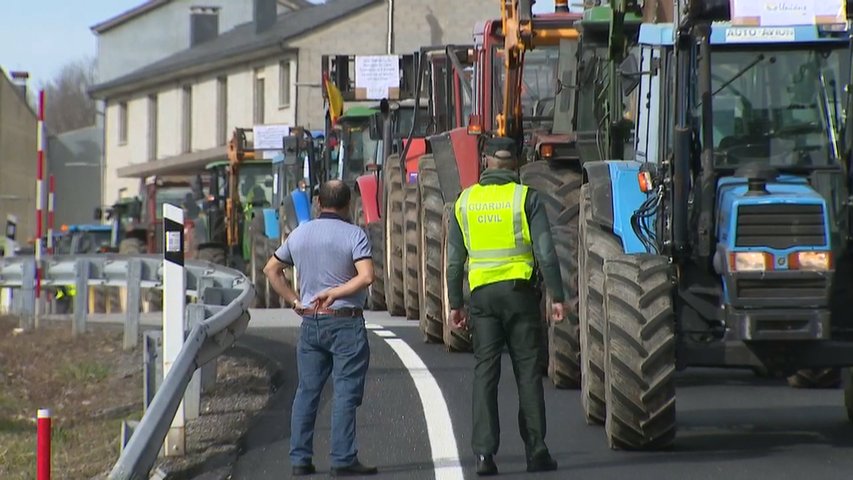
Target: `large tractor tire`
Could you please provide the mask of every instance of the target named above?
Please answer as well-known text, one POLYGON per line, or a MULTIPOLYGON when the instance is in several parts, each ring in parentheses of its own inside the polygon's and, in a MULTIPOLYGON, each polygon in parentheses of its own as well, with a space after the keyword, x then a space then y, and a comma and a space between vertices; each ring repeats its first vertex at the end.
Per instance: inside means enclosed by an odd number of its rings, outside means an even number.
POLYGON ((224 266, 226 263, 226 252, 224 248, 216 246, 207 246, 198 250, 197 259, 200 261, 206 261, 215 264, 224 266))
POLYGON ((419 326, 425 342, 434 343, 443 343, 443 313, 441 279, 442 275, 442 263, 437 261, 442 255, 444 202, 434 158, 430 155, 424 155, 419 162, 418 187, 419 245, 418 252, 420 279, 419 277, 419 326))
POLYGON ((271 297, 269 285, 263 270, 271 254, 269 251, 269 241, 265 234, 264 218, 260 215, 255 215, 251 220, 249 233, 251 253, 250 254, 250 277, 255 289, 254 308, 270 308, 268 301, 269 297, 271 297))
POLYGON ((418 209, 418 189, 417 185, 405 184, 404 189, 404 236, 405 240, 404 253, 404 302, 406 317, 410 320, 416 320, 420 319, 419 308, 420 263, 418 254, 419 238, 419 230, 418 223, 420 215, 418 209))
MULTIPOLYGON (((450 306, 447 274, 448 256, 448 233, 451 219, 454 214, 454 203, 445 203, 442 221, 441 272, 441 288, 443 312, 442 318, 443 326, 442 339, 447 350, 451 352, 472 352, 472 339, 469 331, 455 328, 450 321, 450 306)), ((463 280, 463 292, 464 298, 466 305, 470 294, 469 287, 466 273, 463 280)))
POLYGON ((792 388, 811 389, 831 389, 838 388, 841 384, 841 370, 837 368, 823 368, 819 369, 807 369, 799 370, 787 378, 788 383, 792 388))
POLYGON ((639 255, 619 255, 605 262, 605 315, 607 323, 605 335, 605 394, 607 403, 605 429, 610 447, 614 449, 647 450, 663 449, 672 446, 676 433, 675 362, 676 340, 669 259, 663 256, 643 254, 639 255))
MULTIPOLYGON (((145 253, 146 247, 142 239, 130 237, 131 238, 125 238, 120 241, 118 248, 118 253, 121 255, 141 255, 145 253)), ((162 307, 162 291, 156 290, 152 290, 150 291, 159 293, 160 300, 160 304, 162 307)), ((140 298, 140 311, 142 308, 142 303, 140 298)))
MULTIPOLYGON (((118 250, 120 255, 140 255, 146 253, 146 246, 144 241, 138 238, 130 237, 122 240, 119 244, 118 250)), ((162 311, 163 307, 163 293, 161 289, 148 289, 144 294, 143 299, 147 304, 147 312, 153 312, 162 311)))
POLYGON ((384 209, 385 217, 384 237, 385 241, 385 280, 384 284, 386 305, 389 314, 397 316, 405 314, 404 299, 404 267, 403 206, 404 198, 400 160, 398 155, 388 156, 384 169, 384 182, 387 195, 385 200, 386 204, 384 209))
POLYGON ((614 258, 622 253, 622 245, 614 235, 601 229, 592 219, 589 185, 582 185, 581 190, 579 237, 581 247, 578 251, 579 285, 579 302, 578 307, 580 334, 581 386, 581 401, 585 418, 588 424, 604 424, 606 409, 604 379, 604 335, 605 327, 604 304, 604 265, 608 259, 614 258))
POLYGON ((371 251, 374 268, 374 283, 369 287, 368 294, 368 308, 375 311, 381 311, 386 309, 384 281, 385 281, 385 267, 384 238, 382 228, 383 225, 381 221, 376 221, 368 225, 366 230, 371 243, 371 251))
POLYGON ((549 322, 548 333, 548 374, 554 385, 559 388, 579 388, 581 379, 579 329, 579 320, 574 306, 578 300, 578 273, 577 260, 579 200, 582 181, 582 173, 572 168, 557 168, 544 161, 534 161, 521 167, 521 182, 536 190, 541 201, 544 205, 549 221, 563 281, 564 294, 570 307, 566 309, 566 319, 558 324, 550 324, 550 297, 546 302, 546 315, 545 322, 549 322))

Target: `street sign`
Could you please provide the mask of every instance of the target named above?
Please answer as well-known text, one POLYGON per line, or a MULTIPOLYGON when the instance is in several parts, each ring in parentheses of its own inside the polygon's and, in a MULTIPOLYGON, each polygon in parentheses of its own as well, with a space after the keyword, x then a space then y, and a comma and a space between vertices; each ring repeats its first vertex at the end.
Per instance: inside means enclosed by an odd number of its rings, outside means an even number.
POLYGON ((846 23, 846 0, 731 0, 732 24, 742 26, 786 26, 809 25, 830 25, 846 23))

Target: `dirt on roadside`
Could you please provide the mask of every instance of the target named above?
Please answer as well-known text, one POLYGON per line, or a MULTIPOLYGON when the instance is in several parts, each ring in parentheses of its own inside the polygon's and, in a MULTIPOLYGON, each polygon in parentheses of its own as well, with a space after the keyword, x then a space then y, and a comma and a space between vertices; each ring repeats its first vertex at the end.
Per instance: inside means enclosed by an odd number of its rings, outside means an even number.
MULTIPOLYGON (((142 346, 130 351, 121 350, 122 330, 120 325, 89 324, 90 332, 73 339, 69 322, 51 323, 34 332, 19 332, 17 319, 0 316, 0 480, 35 479, 36 451, 36 415, 39 408, 50 408, 53 417, 52 442, 52 478, 56 480, 104 478, 120 454, 119 436, 122 420, 139 420, 142 415, 142 346)), ((155 466, 173 478, 186 478, 212 470, 222 472, 221 478, 227 477, 241 439, 253 415, 263 409, 269 399, 274 368, 259 358, 232 350, 218 359, 217 382, 202 398, 200 418, 187 422, 187 456, 179 458, 160 458, 155 466)))

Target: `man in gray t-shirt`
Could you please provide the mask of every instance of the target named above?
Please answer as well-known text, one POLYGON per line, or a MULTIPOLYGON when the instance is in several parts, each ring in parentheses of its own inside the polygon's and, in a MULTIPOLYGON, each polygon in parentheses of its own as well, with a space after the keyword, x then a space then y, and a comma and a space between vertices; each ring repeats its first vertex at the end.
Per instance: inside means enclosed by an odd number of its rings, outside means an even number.
POLYGON ((290 457, 294 476, 314 474, 313 443, 314 426, 321 393, 329 375, 333 375, 334 388, 331 437, 331 470, 332 476, 368 475, 377 473, 377 469, 359 463, 355 442, 356 408, 361 405, 370 353, 362 310, 367 298, 367 289, 373 281, 373 265, 369 241, 364 231, 347 220, 351 195, 350 188, 338 179, 322 184, 319 194, 321 212, 318 218, 296 228, 269 260, 264 270, 274 290, 303 317, 297 349, 297 363, 299 382, 292 409, 290 457), (300 299, 282 273, 284 268, 294 266, 298 272, 300 299))

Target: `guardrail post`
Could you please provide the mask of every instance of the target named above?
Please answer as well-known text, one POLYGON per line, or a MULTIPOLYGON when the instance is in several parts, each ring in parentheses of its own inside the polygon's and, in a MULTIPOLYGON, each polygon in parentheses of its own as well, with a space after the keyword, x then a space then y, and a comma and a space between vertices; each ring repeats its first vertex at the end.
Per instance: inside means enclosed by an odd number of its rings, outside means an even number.
POLYGON ((74 312, 72 327, 72 336, 86 333, 89 297, 88 278, 89 280, 90 266, 89 261, 85 259, 77 259, 75 266, 75 278, 76 294, 74 298, 74 312))
MULTIPOLYGON (((164 376, 168 377, 172 365, 178 356, 184 344, 186 336, 184 315, 185 311, 186 280, 184 271, 183 212, 179 207, 166 203, 163 207, 164 236, 163 291, 163 366, 164 376)), ((186 450, 185 433, 185 404, 180 402, 165 440, 166 456, 183 456, 186 450)))
MULTIPOLYGON (((194 372, 185 392, 184 400, 186 419, 190 420, 198 418, 200 411, 200 404, 202 388, 202 380, 201 378, 204 367, 194 372)), ((191 304, 186 306, 187 326, 187 331, 191 330, 197 325, 201 325, 205 318, 205 310, 204 305, 198 304, 191 304)))
POLYGON ((36 264, 34 258, 29 258, 21 264, 23 269, 22 276, 22 287, 17 299, 16 305, 18 306, 17 311, 21 317, 21 329, 30 330, 34 327, 36 303, 35 289, 36 275, 36 264))
POLYGON ((157 330, 149 330, 144 332, 143 337, 143 390, 144 410, 147 410, 160 386, 163 380, 162 343, 162 332, 157 330))
POLYGON ((126 299, 125 303, 126 313, 123 341, 123 349, 130 350, 137 346, 139 334, 140 312, 140 287, 142 268, 140 260, 136 259, 132 259, 128 261, 127 279, 127 285, 125 289, 126 299))

